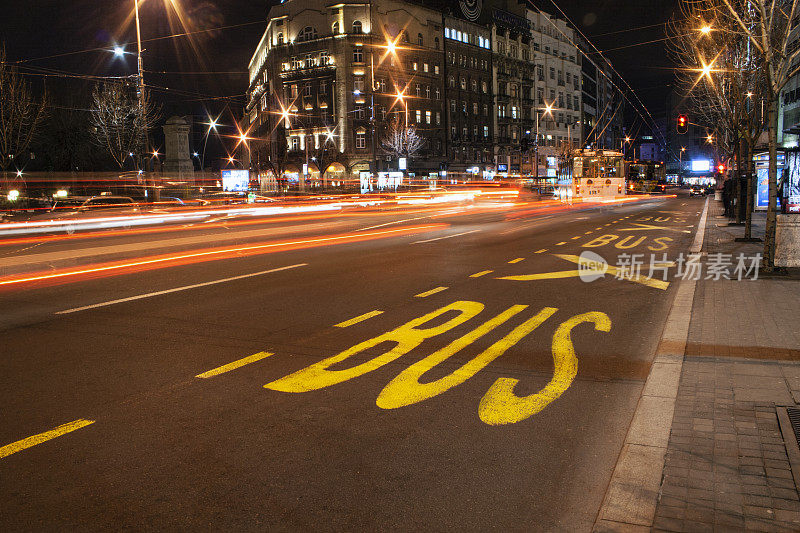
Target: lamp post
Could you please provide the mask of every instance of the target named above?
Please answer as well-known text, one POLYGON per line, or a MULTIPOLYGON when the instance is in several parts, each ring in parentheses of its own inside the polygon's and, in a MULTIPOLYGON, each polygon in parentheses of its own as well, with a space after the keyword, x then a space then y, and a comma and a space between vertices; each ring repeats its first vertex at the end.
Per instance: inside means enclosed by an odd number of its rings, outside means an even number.
POLYGON ((681 149, 679 153, 679 171, 678 176, 680 181, 682 182, 682 171, 683 173, 682 159, 683 155, 686 150, 686 148, 685 147, 681 147, 681 149))
MULTIPOLYGON (((536 169, 536 179, 539 180, 539 158, 538 160, 539 152, 540 126, 539 127, 540 119, 540 113, 541 109, 536 109, 536 129, 535 152, 535 162, 534 162, 536 169)), ((543 115, 548 115, 552 116, 552 112, 554 104, 549 104, 545 103, 545 107, 543 115)))
MULTIPOLYGON (((139 12, 139 0, 134 0, 135 19, 138 51, 137 59, 138 69, 138 80, 137 85, 138 91, 140 120, 144 121, 145 103, 145 90, 143 74, 142 42, 139 12)), ((146 152, 150 152, 146 124, 143 133, 143 146, 146 152)))

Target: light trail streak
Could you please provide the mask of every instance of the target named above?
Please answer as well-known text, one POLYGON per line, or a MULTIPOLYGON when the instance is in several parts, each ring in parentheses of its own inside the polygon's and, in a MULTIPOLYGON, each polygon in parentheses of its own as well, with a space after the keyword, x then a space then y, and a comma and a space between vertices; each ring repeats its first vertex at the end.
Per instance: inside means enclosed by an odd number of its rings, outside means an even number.
POLYGON ((420 226, 410 226, 368 233, 352 233, 298 240, 262 243, 243 246, 206 249, 188 253, 177 253, 146 257, 137 260, 109 262, 86 268, 75 268, 0 278, 0 288, 16 288, 31 284, 47 285, 60 282, 72 282, 118 274, 133 273, 162 268, 193 264, 224 259, 237 258, 300 249, 304 249, 337 244, 351 243, 440 230, 450 227, 446 224, 431 224, 420 226))

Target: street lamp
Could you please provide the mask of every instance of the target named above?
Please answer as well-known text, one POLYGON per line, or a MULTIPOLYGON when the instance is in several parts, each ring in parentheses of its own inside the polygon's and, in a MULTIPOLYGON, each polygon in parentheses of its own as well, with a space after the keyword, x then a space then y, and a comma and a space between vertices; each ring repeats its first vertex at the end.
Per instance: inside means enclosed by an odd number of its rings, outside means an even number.
POLYGON ((552 113, 555 103, 551 104, 547 104, 545 101, 545 109, 536 109, 536 129, 535 152, 535 157, 536 177, 537 181, 539 177, 539 158, 538 160, 539 153, 540 125, 539 127, 540 119, 540 115, 539 111, 544 111, 543 115, 550 115, 552 118, 552 113))
POLYGON ((124 56, 125 52, 124 47, 118 45, 114 47, 113 51, 116 57, 120 57, 120 58, 124 56))
POLYGON ((624 140, 622 142, 621 150, 623 153, 623 160, 625 160, 626 156, 626 146, 624 146, 632 141, 632 140, 629 136, 625 136, 624 140))
POLYGON ((204 142, 201 162, 201 166, 200 170, 203 171, 204 169, 204 161, 205 155, 208 139, 212 130, 216 131, 217 133, 218 119, 214 119, 208 116, 209 122, 205 124, 208 126, 205 136, 204 142))

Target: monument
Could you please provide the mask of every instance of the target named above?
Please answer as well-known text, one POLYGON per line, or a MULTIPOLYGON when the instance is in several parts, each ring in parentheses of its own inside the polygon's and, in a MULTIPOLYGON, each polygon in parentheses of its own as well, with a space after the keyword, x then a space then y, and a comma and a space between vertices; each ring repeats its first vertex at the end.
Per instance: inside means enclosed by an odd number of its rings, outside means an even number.
POLYGON ((163 171, 169 177, 184 180, 193 180, 194 166, 190 156, 189 145, 189 139, 190 123, 183 117, 174 116, 169 118, 163 128, 165 136, 165 159, 163 165, 163 171))

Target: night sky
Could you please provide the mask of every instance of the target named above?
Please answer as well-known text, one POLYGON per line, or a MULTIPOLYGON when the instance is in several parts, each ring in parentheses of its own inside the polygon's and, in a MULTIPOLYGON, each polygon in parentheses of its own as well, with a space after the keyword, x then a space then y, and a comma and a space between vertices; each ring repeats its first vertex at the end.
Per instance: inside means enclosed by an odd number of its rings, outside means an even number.
MULTIPOLYGON (((204 115, 205 111, 219 112, 228 104, 240 114, 247 83, 246 66, 265 27, 268 2, 264 0, 181 0, 181 5, 190 6, 184 18, 189 29, 225 26, 238 26, 198 35, 191 44, 187 37, 146 43, 145 65, 147 82, 155 87, 156 96, 165 102, 165 113, 204 115), (208 97, 231 97, 209 101, 208 97)), ((96 48, 110 49, 114 42, 132 42, 135 36, 132 25, 124 23, 132 10, 132 1, 99 2, 95 0, 37 0, 26 2, 5 0, 4 18, 0 18, 0 39, 5 41, 10 61, 25 60, 22 66, 28 74, 49 74, 46 80, 51 93, 74 102, 89 94, 92 81, 62 76, 123 75, 135 73, 135 57, 131 54, 123 62, 105 50, 71 53, 96 48), (36 59, 66 53, 71 54, 49 59, 36 59)), ((663 113, 671 73, 662 42, 630 47, 638 43, 663 37, 663 26, 645 27, 662 23, 671 15, 677 0, 612 1, 608 0, 559 0, 558 5, 601 50, 628 47, 607 52, 609 57, 655 115, 663 113)), ((179 24, 170 27, 163 0, 146 1, 142 9, 143 39, 159 37, 182 31, 179 24)), ((542 0, 541 8, 557 14, 549 0, 542 0)), ((45 79, 34 75, 33 80, 45 79)))

